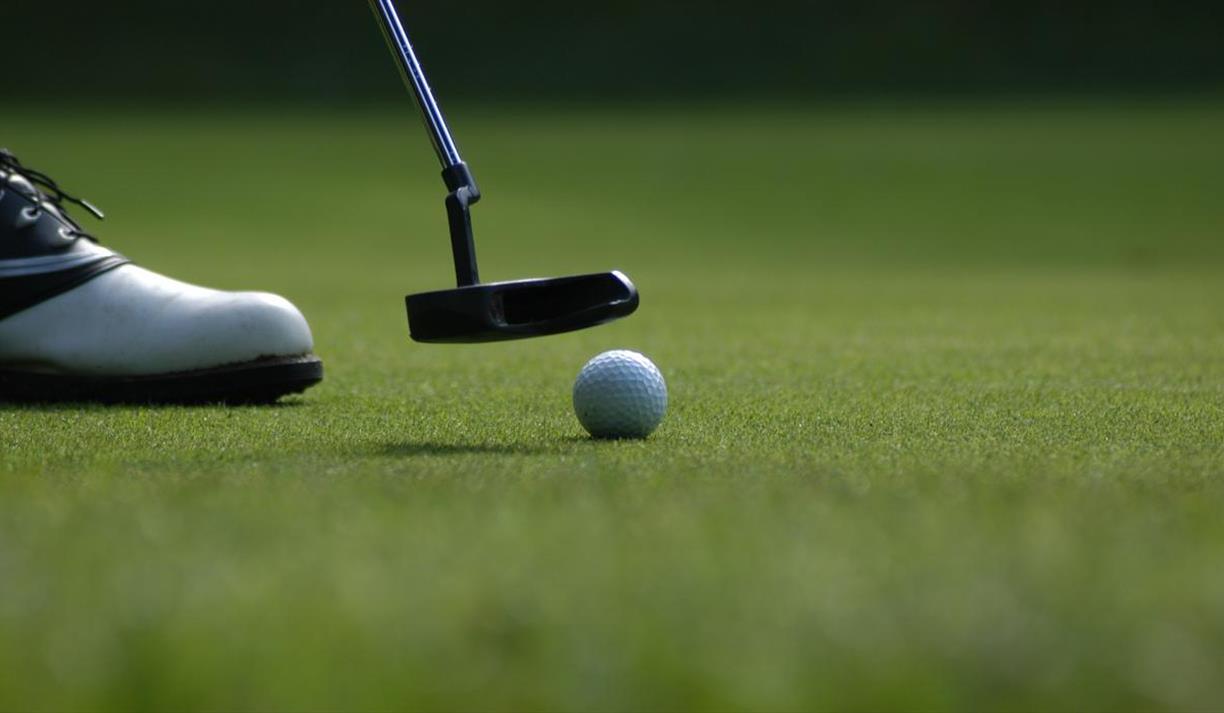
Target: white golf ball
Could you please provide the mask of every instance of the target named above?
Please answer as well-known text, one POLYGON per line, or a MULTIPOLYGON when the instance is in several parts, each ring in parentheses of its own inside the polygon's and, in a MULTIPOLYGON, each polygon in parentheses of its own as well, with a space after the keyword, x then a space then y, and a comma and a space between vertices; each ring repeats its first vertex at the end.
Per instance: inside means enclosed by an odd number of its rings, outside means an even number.
POLYGON ((665 414, 668 399, 666 383, 660 371, 651 360, 639 353, 628 350, 613 350, 601 353, 587 362, 578 375, 573 388, 573 405, 579 421, 592 436, 599 438, 644 438, 655 430, 665 414))

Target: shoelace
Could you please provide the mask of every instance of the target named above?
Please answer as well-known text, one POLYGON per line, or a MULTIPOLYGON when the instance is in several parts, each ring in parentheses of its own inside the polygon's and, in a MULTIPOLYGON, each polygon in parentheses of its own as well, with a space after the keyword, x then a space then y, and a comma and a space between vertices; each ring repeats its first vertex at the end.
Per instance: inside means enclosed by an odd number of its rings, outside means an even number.
MULTIPOLYGON (((52 178, 42 172, 23 166, 19 159, 10 151, 5 148, 0 148, 0 166, 10 171, 21 175, 31 182, 40 193, 40 197, 52 201, 64 216, 68 217, 63 205, 65 201, 72 203, 81 207, 99 220, 104 219, 104 213, 88 201, 77 197, 64 191, 52 178)), ((96 238, 82 230, 69 219, 73 226, 72 233, 77 236, 84 237, 97 242, 96 238)))

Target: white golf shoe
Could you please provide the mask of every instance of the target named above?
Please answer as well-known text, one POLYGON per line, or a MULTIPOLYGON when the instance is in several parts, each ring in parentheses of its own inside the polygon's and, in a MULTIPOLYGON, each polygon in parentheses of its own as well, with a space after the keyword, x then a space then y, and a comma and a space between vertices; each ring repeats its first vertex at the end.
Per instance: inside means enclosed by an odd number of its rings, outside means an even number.
POLYGON ((62 203, 73 202, 101 217, 94 207, 63 192, 48 176, 24 167, 11 153, 0 149, 0 401, 203 402, 266 403, 310 387, 322 379, 322 362, 312 354, 313 342, 307 321, 291 303, 276 295, 253 292, 224 292, 187 284, 135 266, 124 257, 101 246, 69 216, 62 203))

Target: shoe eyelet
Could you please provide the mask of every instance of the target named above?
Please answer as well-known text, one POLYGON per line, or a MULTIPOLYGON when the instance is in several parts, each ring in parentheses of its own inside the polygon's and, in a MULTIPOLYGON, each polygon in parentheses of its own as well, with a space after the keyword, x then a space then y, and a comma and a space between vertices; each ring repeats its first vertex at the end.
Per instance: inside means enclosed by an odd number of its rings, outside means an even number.
POLYGON ((74 242, 77 236, 72 230, 66 227, 61 227, 58 229, 58 233, 61 238, 67 242, 74 242))
POLYGON ((15 221, 13 227, 18 230, 25 229, 36 224, 39 218, 40 210, 37 206, 26 206, 17 212, 15 221))

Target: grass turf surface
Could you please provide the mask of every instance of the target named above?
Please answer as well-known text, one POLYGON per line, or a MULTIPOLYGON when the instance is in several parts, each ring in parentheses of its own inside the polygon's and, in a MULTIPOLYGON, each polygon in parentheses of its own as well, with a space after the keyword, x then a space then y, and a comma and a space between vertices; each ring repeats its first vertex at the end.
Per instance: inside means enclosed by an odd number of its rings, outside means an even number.
POLYGON ((419 346, 407 341, 401 294, 447 285, 449 268, 439 181, 408 106, 361 114, 242 113, 6 116, 3 139, 27 161, 110 211, 101 238, 149 268, 220 287, 278 290, 304 309, 329 372, 323 385, 277 408, 0 407, 0 709, 747 708, 1219 708, 1224 696, 1224 341, 1224 106, 1206 104, 1020 107, 699 109, 547 112, 469 106, 452 117, 487 197, 474 212, 484 277, 491 280, 622 267, 640 284, 640 313, 612 326, 543 340, 476 347, 419 346), (620 346, 652 355, 670 381, 672 410, 648 442, 589 442, 569 410, 568 387, 586 357, 620 346))

